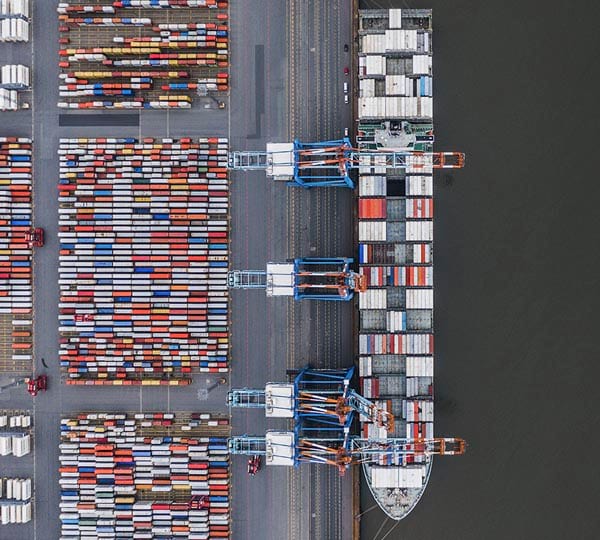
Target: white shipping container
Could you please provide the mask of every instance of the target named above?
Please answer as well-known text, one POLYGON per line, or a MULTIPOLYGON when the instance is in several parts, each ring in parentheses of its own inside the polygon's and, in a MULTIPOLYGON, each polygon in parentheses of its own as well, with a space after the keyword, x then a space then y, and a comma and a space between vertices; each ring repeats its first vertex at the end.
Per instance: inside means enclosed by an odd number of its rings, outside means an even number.
POLYGON ((385 52, 400 51, 417 51, 417 30, 390 29, 385 31, 385 52))
POLYGON ((368 289, 367 290, 359 294, 359 309, 380 309, 382 310, 387 309, 387 289, 368 289))
POLYGON ((388 11, 389 15, 389 29, 398 29, 402 28, 402 9, 391 9, 388 11))
POLYGON ((406 240, 410 242, 429 241, 433 241, 433 222, 429 220, 423 220, 421 221, 414 221, 406 222, 406 240))
POLYGON ((426 468, 423 466, 397 467, 384 467, 374 466, 371 470, 372 485, 376 488, 418 488, 422 487, 424 479, 426 475, 426 468))
POLYGON ((433 176, 406 176, 406 196, 433 196, 433 176))
POLYGON ((381 53, 385 52, 386 43, 385 34, 366 34, 361 37, 360 46, 360 52, 366 54, 381 53))
POLYGON ((11 90, 0 88, 0 111, 17 110, 18 106, 17 94, 16 90, 11 90))
POLYGON ((363 242, 376 241, 386 241, 386 235, 387 225, 385 221, 371 221, 361 220, 359 223, 359 241, 363 242))
POLYGON ((13 454, 17 457, 21 457, 26 455, 30 453, 30 434, 21 434, 19 435, 12 435, 12 450, 13 454))
POLYGON ((407 377, 425 376, 429 377, 433 377, 433 356, 413 357, 410 356, 406 358, 406 373, 407 377))
MULTIPOLYGON (((367 98, 368 97, 375 97, 375 79, 369 78, 363 78, 359 80, 359 97, 367 98)), ((363 60, 362 56, 360 60, 363 60)))
POLYGON ((432 69, 432 57, 429 55, 413 55, 412 59, 413 67, 413 74, 418 75, 431 75, 432 69))
POLYGON ((366 196, 386 196, 386 191, 387 181, 385 176, 360 176, 359 181, 359 196, 363 197, 366 196))
POLYGON ((396 96, 411 95, 407 91, 409 79, 404 75, 387 75, 385 78, 385 91, 387 96, 396 96))
POLYGON ((359 377, 370 377, 372 374, 372 357, 368 356, 361 356, 359 359, 359 377))
POLYGON ((433 288, 424 289, 420 289, 406 288, 406 305, 407 309, 433 309, 433 288))
POLYGON ((0 456, 6 456, 11 454, 12 452, 12 437, 9 435, 0 435, 0 456))
POLYGON ((429 244, 417 244, 413 246, 413 263, 423 264, 432 263, 432 246, 429 244))
POLYGON ((386 313, 387 323, 387 331, 391 333, 406 331, 406 313, 398 311, 389 311, 386 313))

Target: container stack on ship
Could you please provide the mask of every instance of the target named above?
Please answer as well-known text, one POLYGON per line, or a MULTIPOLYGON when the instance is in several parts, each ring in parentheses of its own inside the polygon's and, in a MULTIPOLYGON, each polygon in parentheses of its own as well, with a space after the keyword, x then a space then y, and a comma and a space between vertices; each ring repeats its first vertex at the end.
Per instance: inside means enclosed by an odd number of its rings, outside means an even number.
MULTIPOLYGON (((359 170, 359 252, 360 272, 367 276, 368 290, 360 296, 359 365, 362 393, 393 413, 395 420, 393 434, 367 421, 361 427, 364 437, 384 438, 393 437, 416 439, 433 437, 433 269, 432 265, 433 215, 433 186, 432 167, 426 166, 404 170, 362 166, 359 170)), ((358 147, 367 150, 377 149, 431 151, 433 143, 432 108, 431 10, 396 9, 392 10, 363 10, 359 12, 359 54, 358 147)), ((432 460, 424 456, 406 456, 392 468, 383 456, 363 467, 374 498, 391 518, 400 519, 407 515, 419 500, 429 477, 432 460)))

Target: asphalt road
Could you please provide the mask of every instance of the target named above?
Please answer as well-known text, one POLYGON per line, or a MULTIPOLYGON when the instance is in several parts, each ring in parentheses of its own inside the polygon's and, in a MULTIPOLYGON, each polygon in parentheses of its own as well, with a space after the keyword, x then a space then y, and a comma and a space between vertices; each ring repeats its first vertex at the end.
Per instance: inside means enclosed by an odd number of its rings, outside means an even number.
MULTIPOLYGON (((343 69, 350 57, 343 53, 343 43, 349 41, 351 20, 347 2, 333 1, 285 2, 271 1, 232 4, 233 39, 231 119, 231 147, 242 150, 263 150, 267 142, 289 141, 296 137, 308 141, 341 136, 350 119, 350 108, 343 104, 343 69)), ((264 269, 267 261, 280 261, 303 256, 350 256, 352 252, 352 229, 348 225, 352 211, 352 193, 338 189, 323 189, 308 191, 267 180, 262 172, 232 174, 232 267, 242 269, 264 269)), ((262 388, 267 381, 286 381, 286 370, 308 365, 331 367, 352 364, 352 308, 349 304, 309 302, 295 303, 288 299, 267 299, 263 291, 236 291, 232 296, 232 327, 233 383, 239 387, 262 388)), ((250 480, 245 475, 245 459, 238 458, 234 470, 233 537, 251 539, 330 539, 351 537, 351 477, 340 480, 337 472, 324 467, 304 466, 297 470, 269 468, 250 480)), ((234 433, 262 435, 266 429, 287 429, 286 422, 266 421, 260 412, 237 410, 233 416, 234 433)))
MULTIPOLYGON (((267 141, 287 141, 295 137, 308 141, 342 136, 344 127, 350 127, 350 106, 343 103, 343 68, 349 63, 349 54, 343 52, 343 44, 350 41, 351 15, 348 1, 286 2, 275 0, 258 0, 231 4, 231 99, 227 110, 141 111, 136 122, 130 115, 116 127, 93 114, 88 120, 58 109, 57 25, 48 22, 56 20, 56 2, 33 2, 33 40, 29 45, 9 47, 8 59, 32 65, 35 88, 32 111, 1 114, 0 135, 34 136, 34 208, 36 225, 46 229, 46 247, 35 252, 35 358, 45 357, 48 369, 39 364, 35 370, 49 374, 50 389, 33 400, 19 388, 1 396, 0 405, 34 410, 35 458, 3 463, 6 471, 33 471, 35 478, 35 525, 1 529, 3 534, 45 540, 59 537, 58 443, 60 417, 80 411, 225 410, 225 386, 217 386, 206 397, 199 391, 213 386, 214 377, 198 376, 190 388, 137 388, 133 389, 68 387, 59 384, 58 331, 57 149, 60 137, 144 136, 163 137, 228 136, 234 149, 264 149, 267 141), (26 60, 34 48, 33 62, 26 60)), ((307 191, 266 180, 264 173, 232 173, 232 268, 264 268, 267 261, 279 261, 299 256, 348 256, 352 255, 352 195, 349 190, 327 189, 307 191)), ((296 303, 287 299, 266 299, 264 292, 238 291, 232 296, 232 359, 231 386, 263 387, 266 381, 286 381, 286 370, 311 364, 322 367, 351 365, 353 352, 352 305, 339 303, 296 303)), ((351 527, 351 476, 341 480, 333 469, 306 466, 294 471, 281 467, 262 471, 256 478, 247 478, 244 457, 234 458, 233 479, 233 538, 290 539, 350 538, 351 527)), ((233 416, 233 433, 263 434, 268 425, 261 413, 236 411, 233 416)), ((285 423, 270 422, 268 427, 286 429, 285 423)))

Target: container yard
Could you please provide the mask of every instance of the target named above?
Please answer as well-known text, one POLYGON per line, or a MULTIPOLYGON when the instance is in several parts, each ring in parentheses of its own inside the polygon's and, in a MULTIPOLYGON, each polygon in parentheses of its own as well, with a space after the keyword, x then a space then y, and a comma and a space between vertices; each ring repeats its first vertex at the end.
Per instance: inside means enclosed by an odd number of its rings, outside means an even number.
POLYGON ((228 296, 226 279, 228 268, 228 209, 227 140, 223 138, 181 139, 68 139, 60 142, 59 226, 60 250, 60 301, 61 365, 68 384, 188 384, 193 372, 224 373, 228 371, 228 296))
POLYGON ((84 413, 61 421, 60 465, 60 503, 61 539, 90 537, 147 539, 156 538, 186 538, 198 540, 230 537, 230 466, 227 445, 229 422, 227 417, 196 413, 152 413, 124 414, 84 413))
POLYGON ((0 375, 23 375, 32 372, 32 328, 33 318, 32 277, 32 248, 28 239, 32 226, 32 144, 30 138, 2 137, 0 141, 0 212, 2 216, 0 220, 0 259, 2 263, 0 270, 0 375))
POLYGON ((121 0, 90 0, 84 5, 78 0, 58 3, 60 72, 59 107, 71 109, 146 109, 189 108, 204 95, 215 99, 229 90, 229 67, 228 6, 227 0, 121 0))
MULTIPOLYGON (((433 166, 426 164, 422 167, 400 170, 374 166, 359 167, 358 228, 360 272, 367 278, 367 291, 359 297, 360 314, 358 347, 361 388, 364 395, 394 415, 394 432, 383 431, 371 422, 362 422, 363 436, 433 439, 433 248, 433 166)), ((433 145, 431 65, 432 39, 431 10, 359 10, 358 82, 359 86, 357 139, 359 148, 368 151, 400 149, 430 152, 433 145)), ((372 463, 363 467, 373 495, 387 515, 397 520, 405 517, 419 500, 429 477, 431 457, 426 456, 407 456, 395 467, 379 467, 372 463)))

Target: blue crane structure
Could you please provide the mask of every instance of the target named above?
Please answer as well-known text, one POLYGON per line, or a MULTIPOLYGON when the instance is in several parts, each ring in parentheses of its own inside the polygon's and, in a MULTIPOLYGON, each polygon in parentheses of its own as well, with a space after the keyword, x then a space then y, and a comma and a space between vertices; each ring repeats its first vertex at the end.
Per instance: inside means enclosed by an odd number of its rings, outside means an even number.
POLYGON ((229 169, 249 171, 256 170, 266 170, 268 176, 288 181, 288 185, 300 186, 305 188, 324 187, 340 187, 355 188, 355 183, 351 176, 351 170, 366 167, 373 167, 389 169, 403 169, 411 173, 431 172, 434 168, 463 168, 465 157, 463 153, 455 152, 423 152, 406 149, 356 149, 347 136, 341 139, 306 143, 296 139, 291 143, 268 143, 265 151, 232 151, 229 156, 229 169))
POLYGON ((384 457, 390 463, 397 463, 404 455, 459 454, 464 452, 465 444, 462 439, 447 438, 425 439, 385 438, 364 438, 351 435, 352 422, 358 414, 371 421, 388 433, 394 430, 394 418, 391 413, 373 403, 356 392, 350 387, 355 368, 319 370, 306 367, 297 374, 292 384, 267 384, 265 390, 249 389, 233 389, 228 394, 229 407, 252 408, 264 408, 267 418, 278 417, 292 419, 293 431, 267 431, 264 437, 243 435, 229 438, 229 449, 232 454, 264 455, 268 465, 280 465, 295 466, 305 462, 335 465, 342 475, 350 465, 384 457))
POLYGON ((293 296, 295 300, 310 299, 314 300, 347 301, 353 297, 354 293, 364 291, 366 287, 366 277, 351 270, 352 258, 299 258, 287 263, 267 263, 266 271, 256 270, 233 270, 228 273, 228 287, 234 289, 266 289, 267 296, 293 296))

